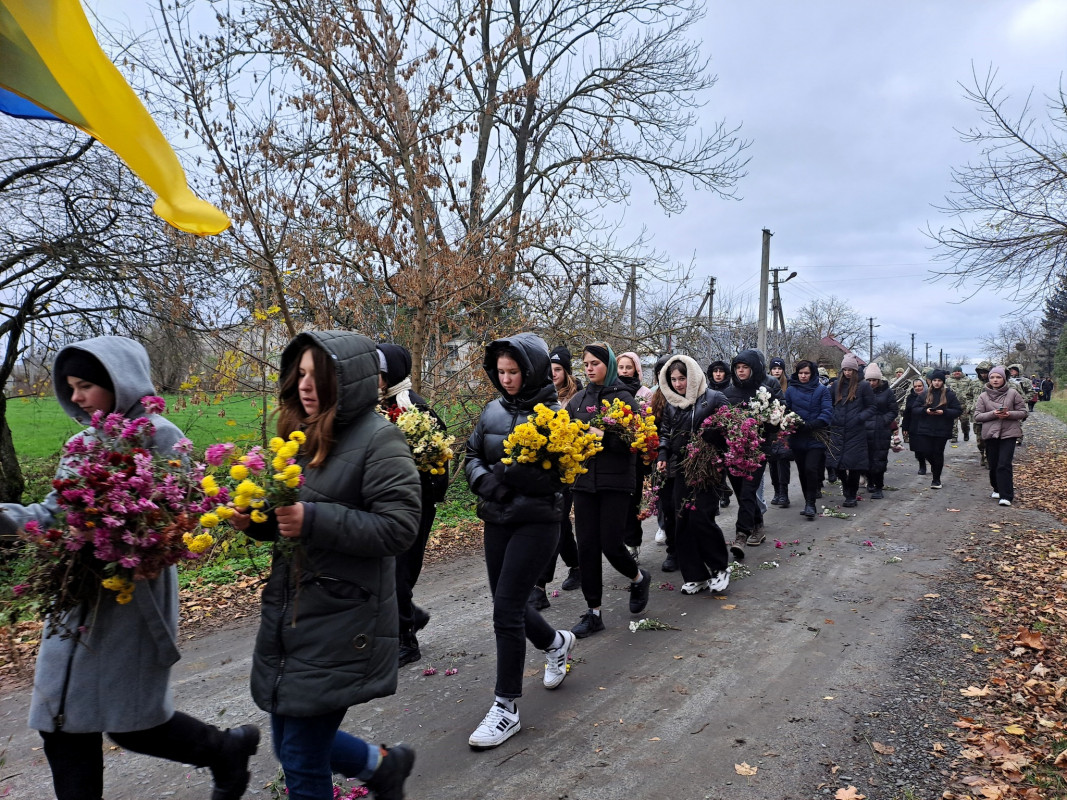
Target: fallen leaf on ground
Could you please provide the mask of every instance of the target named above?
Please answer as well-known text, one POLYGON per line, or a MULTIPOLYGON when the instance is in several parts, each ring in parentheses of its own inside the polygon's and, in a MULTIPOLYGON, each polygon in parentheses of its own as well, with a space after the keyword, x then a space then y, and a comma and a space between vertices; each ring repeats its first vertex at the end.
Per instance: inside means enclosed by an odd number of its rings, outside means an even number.
POLYGON ((928 593, 923 596, 924 598, 929 599, 935 599, 940 598, 940 594, 934 593, 928 593))
POLYGON ((1047 646, 1043 643, 1041 633, 1020 627, 1016 636, 1015 643, 1037 650, 1045 650, 1047 646))
POLYGON ((888 755, 895 753, 895 747, 882 744, 878 742, 873 742, 872 747, 876 752, 881 754, 888 755))
POLYGON ((836 800, 866 800, 866 796, 860 793, 857 788, 851 785, 843 789, 838 789, 834 796, 836 800))
POLYGON ((759 768, 748 765, 745 761, 739 764, 735 764, 734 767, 736 774, 747 776, 755 775, 759 768))
POLYGON ((1026 732, 1025 729, 1018 725, 1013 724, 1007 726, 1004 728, 1005 732, 1013 735, 1020 736, 1025 735, 1026 732))
POLYGON ((960 689, 961 696, 962 695, 966 697, 984 697, 992 695, 993 691, 987 685, 980 689, 971 685, 965 689, 960 689))

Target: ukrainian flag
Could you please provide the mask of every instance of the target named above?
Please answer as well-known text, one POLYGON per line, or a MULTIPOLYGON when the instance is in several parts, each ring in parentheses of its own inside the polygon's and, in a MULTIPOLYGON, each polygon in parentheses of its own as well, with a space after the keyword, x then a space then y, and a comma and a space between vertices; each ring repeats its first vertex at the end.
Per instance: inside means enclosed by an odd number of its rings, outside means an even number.
POLYGON ((231 224, 225 213, 192 193, 178 158, 131 87, 102 51, 88 23, 79 0, 0 0, 0 91, 0 110, 15 116, 44 119, 57 118, 76 126, 112 149, 157 195, 154 212, 179 230, 201 235, 219 234, 231 224))

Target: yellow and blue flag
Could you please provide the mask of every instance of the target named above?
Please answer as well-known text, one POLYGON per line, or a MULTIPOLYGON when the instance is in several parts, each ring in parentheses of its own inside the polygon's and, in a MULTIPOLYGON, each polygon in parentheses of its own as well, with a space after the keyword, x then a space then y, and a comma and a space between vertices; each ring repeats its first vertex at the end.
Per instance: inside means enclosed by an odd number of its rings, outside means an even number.
POLYGON ((100 47, 78 0, 0 0, 0 111, 19 117, 64 120, 109 146, 157 195, 154 212, 179 230, 201 235, 218 234, 230 226, 230 220, 221 210, 196 196, 190 189, 179 159, 138 97, 100 47))

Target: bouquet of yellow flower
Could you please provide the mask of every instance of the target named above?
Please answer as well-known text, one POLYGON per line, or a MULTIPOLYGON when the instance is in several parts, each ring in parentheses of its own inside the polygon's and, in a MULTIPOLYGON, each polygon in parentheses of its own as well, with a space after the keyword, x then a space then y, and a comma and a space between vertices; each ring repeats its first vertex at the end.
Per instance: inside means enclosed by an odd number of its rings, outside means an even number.
MULTIPOLYGON (((199 521, 202 528, 209 530, 232 518, 235 512, 251 509, 251 520, 260 523, 267 520, 265 511, 271 507, 290 505, 296 502, 299 490, 304 481, 301 466, 295 462, 300 446, 307 440, 303 431, 292 431, 287 441, 275 436, 267 445, 272 456, 268 465, 263 447, 255 446, 243 454, 231 443, 221 443, 209 446, 205 454, 208 470, 201 480, 202 491, 216 503, 215 508, 201 515, 199 521), (268 479, 268 466, 274 470, 268 479), (218 475, 223 475, 223 482, 219 483, 218 475)), ((198 537, 190 537, 188 545, 193 551, 198 537)))
POLYGON ((590 426, 615 435, 630 447, 631 452, 638 453, 648 464, 656 458, 659 445, 659 440, 654 417, 651 413, 634 412, 631 406, 615 397, 610 403, 606 400, 601 401, 601 408, 590 406, 585 409, 593 415, 589 422, 590 426))
POLYGON ((456 438, 444 432, 430 413, 421 410, 414 406, 403 410, 396 408, 386 409, 379 405, 376 410, 383 416, 396 424, 404 434, 410 448, 418 470, 433 475, 445 475, 447 471, 447 463, 455 457, 452 447, 456 438))
POLYGON ((538 404, 526 422, 515 427, 504 442, 503 446, 506 456, 501 460, 504 465, 528 465, 542 469, 555 471, 561 483, 571 485, 577 476, 587 471, 583 463, 600 451, 602 447, 597 436, 588 432, 589 426, 579 420, 572 420, 566 410, 554 411, 543 404, 538 404))

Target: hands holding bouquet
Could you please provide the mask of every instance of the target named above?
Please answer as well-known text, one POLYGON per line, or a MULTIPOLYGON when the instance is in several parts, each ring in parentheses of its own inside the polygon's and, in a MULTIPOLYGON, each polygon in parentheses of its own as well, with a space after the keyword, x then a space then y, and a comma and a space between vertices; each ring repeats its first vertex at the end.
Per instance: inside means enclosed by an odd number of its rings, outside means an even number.
POLYGON ((527 464, 530 468, 548 471, 562 484, 572 484, 578 475, 588 471, 581 464, 603 449, 599 439, 594 433, 589 432, 590 426, 578 420, 572 420, 566 410, 553 411, 543 404, 538 404, 527 421, 515 427, 503 443, 505 457, 501 461, 511 472, 517 467, 527 464))
POLYGON ((628 447, 630 451, 639 454, 647 465, 651 463, 658 457, 659 439, 654 417, 647 403, 637 412, 617 397, 610 402, 603 400, 600 408, 591 406, 586 409, 594 415, 589 422, 590 429, 605 436, 611 434, 628 447))

